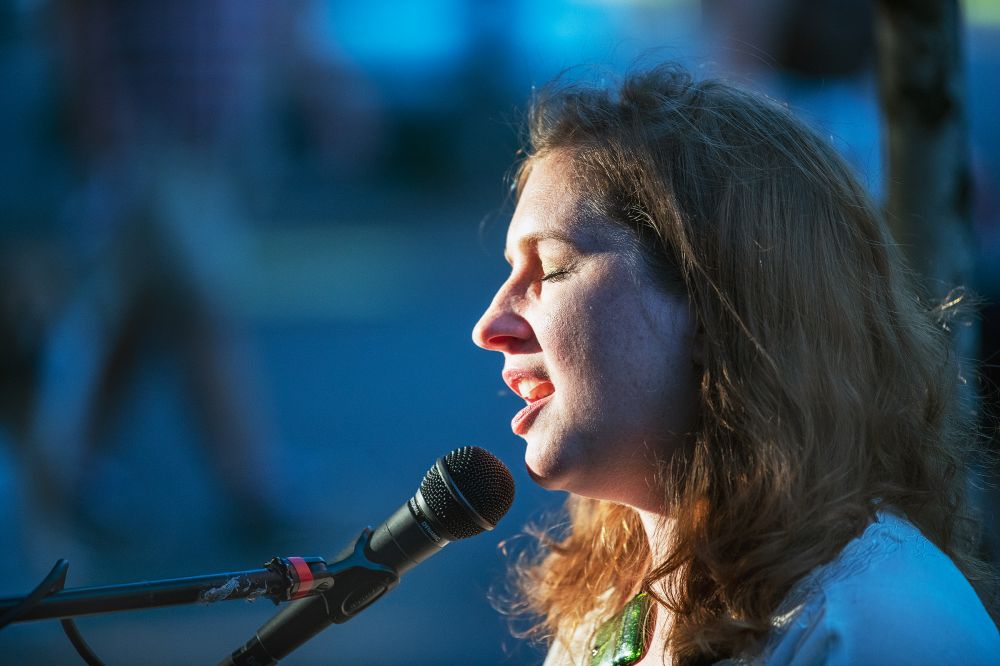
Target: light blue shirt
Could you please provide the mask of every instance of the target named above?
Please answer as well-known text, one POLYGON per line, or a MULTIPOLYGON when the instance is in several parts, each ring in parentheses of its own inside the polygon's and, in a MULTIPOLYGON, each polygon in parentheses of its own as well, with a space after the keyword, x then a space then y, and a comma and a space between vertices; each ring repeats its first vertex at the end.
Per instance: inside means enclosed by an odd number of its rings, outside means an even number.
POLYGON ((813 572, 796 584, 773 618, 775 628, 759 657, 749 660, 729 660, 722 663, 776 666, 896 664, 959 664, 965 666, 1000 665, 1000 634, 968 581, 949 558, 919 532, 910 522, 884 510, 862 535, 849 543, 837 558, 813 572))

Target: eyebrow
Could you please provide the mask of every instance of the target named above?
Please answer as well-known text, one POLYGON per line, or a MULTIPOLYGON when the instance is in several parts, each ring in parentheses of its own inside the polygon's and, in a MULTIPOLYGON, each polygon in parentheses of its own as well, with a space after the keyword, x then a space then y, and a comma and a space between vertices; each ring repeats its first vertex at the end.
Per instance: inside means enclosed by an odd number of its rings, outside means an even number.
MULTIPOLYGON (((574 233, 571 235, 557 229, 543 229, 539 231, 533 231, 522 236, 517 240, 517 247, 521 248, 530 245, 537 245, 543 241, 556 240, 569 246, 578 252, 584 252, 591 248, 600 236, 599 230, 601 223, 588 220, 577 220, 572 225, 574 233)), ((510 255, 505 247, 503 257, 511 265, 510 255)))
MULTIPOLYGON (((517 243, 517 247, 521 248, 532 245, 536 246, 543 241, 554 240, 561 242, 577 250, 580 249, 579 241, 564 233, 552 230, 553 231, 537 231, 526 234, 520 238, 517 243)), ((505 249, 503 255, 505 259, 509 264, 513 263, 509 252, 505 249)))

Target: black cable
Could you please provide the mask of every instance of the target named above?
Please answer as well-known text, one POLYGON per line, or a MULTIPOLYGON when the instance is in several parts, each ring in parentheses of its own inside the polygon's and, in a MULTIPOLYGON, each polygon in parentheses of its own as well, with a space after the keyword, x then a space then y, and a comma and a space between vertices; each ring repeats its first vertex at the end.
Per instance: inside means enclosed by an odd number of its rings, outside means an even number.
POLYGON ((59 559, 49 573, 22 602, 10 609, 0 617, 0 630, 14 621, 22 614, 37 604, 43 599, 63 587, 69 564, 66 559, 59 559))
MULTIPOLYGON (((63 589, 69 565, 68 561, 64 559, 59 559, 44 580, 36 586, 32 592, 17 605, 11 608, 0 617, 0 629, 2 629, 47 597, 63 589)), ((64 618, 59 621, 67 637, 82 659, 90 666, 104 666, 103 662, 98 658, 83 638, 72 618, 64 618)))
POLYGON ((64 618, 59 621, 63 629, 68 638, 83 660, 90 666, 104 666, 104 663, 99 659, 86 642, 79 631, 73 619, 69 618, 64 618))

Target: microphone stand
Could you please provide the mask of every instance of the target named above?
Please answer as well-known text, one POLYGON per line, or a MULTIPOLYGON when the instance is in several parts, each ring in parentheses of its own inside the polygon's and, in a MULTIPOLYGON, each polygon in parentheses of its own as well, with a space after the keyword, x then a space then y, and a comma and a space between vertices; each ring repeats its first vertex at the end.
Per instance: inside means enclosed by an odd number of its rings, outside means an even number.
POLYGON ((199 603, 212 603, 237 599, 267 598, 276 604, 330 592, 341 581, 334 596, 340 603, 339 614, 345 620, 361 610, 398 582, 398 574, 394 569, 371 561, 365 552, 373 531, 365 529, 354 543, 329 564, 320 557, 274 557, 260 569, 115 585, 62 589, 59 583, 54 591, 39 599, 37 594, 0 599, 0 628, 14 622, 71 617, 137 609, 199 603))
MULTIPOLYGON (((225 600, 267 598, 277 603, 314 593, 329 586, 330 571, 322 558, 275 557, 261 569, 113 585, 64 589, 48 596, 20 612, 13 622, 70 617, 165 606, 199 603, 211 603, 225 600)), ((27 597, 0 598, 0 613, 5 613, 18 607, 27 597)))

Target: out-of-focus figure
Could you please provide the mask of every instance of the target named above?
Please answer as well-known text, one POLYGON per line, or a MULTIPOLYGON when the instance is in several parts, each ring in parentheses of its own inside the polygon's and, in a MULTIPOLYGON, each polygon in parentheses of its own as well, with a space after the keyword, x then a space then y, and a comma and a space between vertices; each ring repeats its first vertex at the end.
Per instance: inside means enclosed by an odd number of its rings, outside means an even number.
POLYGON ((217 0, 209 2, 55 2, 46 7, 54 31, 62 106, 61 126, 69 153, 55 158, 71 165, 70 195, 49 208, 48 232, 8 237, 2 313, 4 375, 0 409, 26 465, 30 501, 77 528, 97 528, 123 536, 134 528, 92 515, 91 499, 103 491, 94 474, 149 357, 162 357, 172 366, 211 461, 212 476, 226 490, 236 534, 251 536, 276 525, 281 472, 271 452, 273 429, 247 343, 229 308, 233 270, 241 260, 246 237, 240 192, 230 175, 234 164, 249 163, 258 147, 246 138, 259 109, 260 62, 266 52, 268 3, 217 0))

